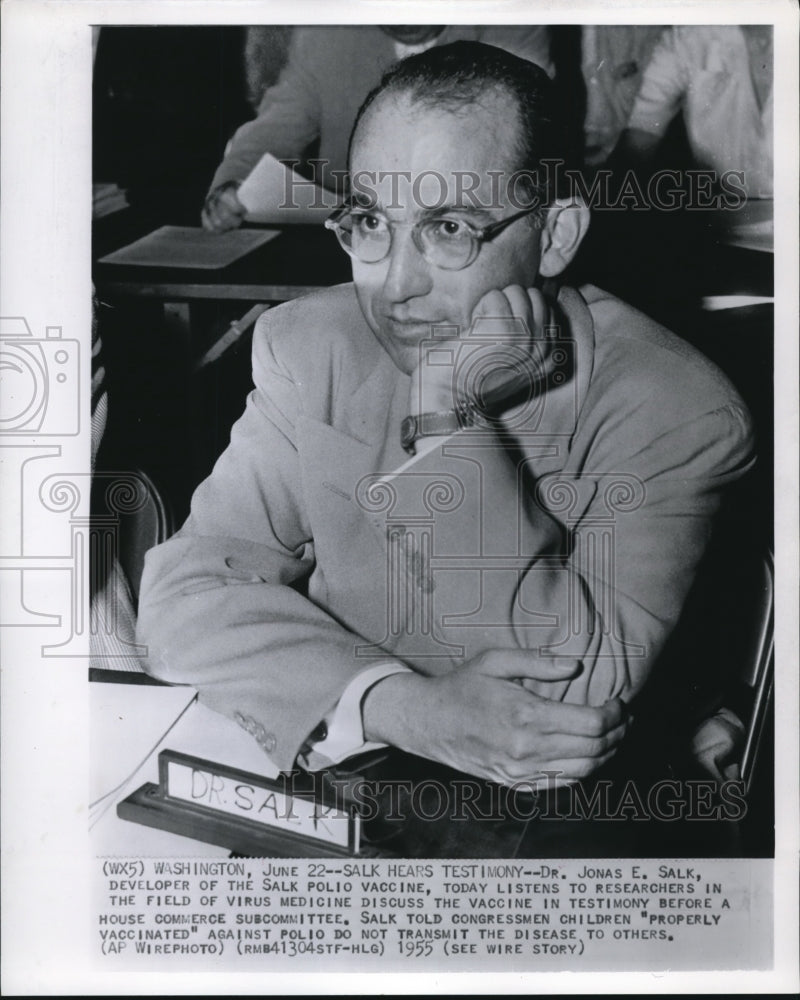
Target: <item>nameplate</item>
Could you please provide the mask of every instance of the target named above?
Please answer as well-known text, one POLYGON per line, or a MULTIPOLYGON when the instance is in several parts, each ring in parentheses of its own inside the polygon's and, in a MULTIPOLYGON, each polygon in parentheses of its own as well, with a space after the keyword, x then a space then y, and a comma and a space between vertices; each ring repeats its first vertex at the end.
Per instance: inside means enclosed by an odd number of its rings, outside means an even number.
POLYGON ((359 843, 359 817, 350 811, 320 802, 315 797, 295 795, 290 782, 284 783, 171 751, 163 751, 160 755, 160 788, 166 799, 186 803, 208 814, 222 814, 272 829, 351 850, 359 843))

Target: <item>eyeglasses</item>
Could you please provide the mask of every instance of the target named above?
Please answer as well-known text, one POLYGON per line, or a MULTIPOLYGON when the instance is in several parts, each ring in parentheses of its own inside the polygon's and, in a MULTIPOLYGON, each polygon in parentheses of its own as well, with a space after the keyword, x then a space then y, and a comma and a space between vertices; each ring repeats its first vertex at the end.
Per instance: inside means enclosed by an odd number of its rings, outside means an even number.
MULTIPOLYGON (((432 218, 419 220, 411 226, 412 240, 419 251, 430 264, 445 270, 461 270, 474 262, 483 243, 490 241, 515 221, 538 210, 541 206, 537 205, 525 209, 507 218, 483 227, 477 227, 466 221, 451 217, 432 218)), ((343 249, 352 257, 364 263, 377 263, 385 259, 391 251, 394 229, 398 227, 375 211, 344 205, 333 212, 325 222, 325 227, 334 231, 343 249)))

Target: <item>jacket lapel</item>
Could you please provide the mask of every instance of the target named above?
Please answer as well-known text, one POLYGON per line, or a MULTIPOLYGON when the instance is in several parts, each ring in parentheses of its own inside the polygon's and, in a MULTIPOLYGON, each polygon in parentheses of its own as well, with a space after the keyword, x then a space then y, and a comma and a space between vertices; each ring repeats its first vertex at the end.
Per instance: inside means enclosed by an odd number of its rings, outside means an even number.
POLYGON ((572 441, 591 378, 594 353, 594 328, 591 314, 582 296, 575 290, 566 287, 561 290, 554 310, 550 332, 543 348, 547 353, 552 367, 545 391, 535 400, 510 412, 507 425, 515 435, 525 458, 528 473, 536 479, 562 471, 566 466, 572 441))

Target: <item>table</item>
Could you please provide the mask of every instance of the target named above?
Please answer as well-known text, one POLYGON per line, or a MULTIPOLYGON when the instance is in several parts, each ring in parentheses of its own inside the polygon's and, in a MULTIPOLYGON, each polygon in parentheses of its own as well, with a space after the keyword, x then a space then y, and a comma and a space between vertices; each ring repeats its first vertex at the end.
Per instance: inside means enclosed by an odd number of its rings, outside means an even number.
POLYGON ((350 279, 350 263, 333 234, 319 226, 307 225, 285 227, 279 236, 229 265, 218 269, 128 266, 111 263, 98 263, 98 259, 157 228, 152 219, 128 211, 96 222, 93 235, 93 282, 102 301, 136 300, 157 303, 162 307, 162 314, 177 324, 193 358, 193 368, 198 370, 216 361, 251 327, 266 308, 350 279), (225 303, 223 333, 219 332, 219 311, 225 303), (242 314, 245 303, 251 307, 242 314))
MULTIPOLYGON (((94 263, 93 279, 99 295, 114 298, 129 296, 171 302, 194 302, 202 300, 274 303, 287 301, 323 287, 351 280, 350 262, 339 246, 334 234, 317 226, 292 226, 284 229, 280 236, 228 266, 216 270, 131 266, 94 263)), ((112 217, 107 226, 95 225, 93 256, 95 260, 156 228, 152 220, 131 218, 119 219, 112 217)))

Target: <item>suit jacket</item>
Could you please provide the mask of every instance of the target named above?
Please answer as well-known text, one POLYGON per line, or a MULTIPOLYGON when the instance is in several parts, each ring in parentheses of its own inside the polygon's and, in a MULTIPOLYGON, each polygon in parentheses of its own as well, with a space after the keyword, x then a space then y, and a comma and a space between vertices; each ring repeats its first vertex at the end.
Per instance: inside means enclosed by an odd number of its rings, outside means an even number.
MULTIPOLYGON (((327 170, 346 171, 348 142, 357 111, 369 92, 380 83, 382 76, 397 60, 393 40, 376 26, 316 26, 295 28, 287 62, 276 84, 265 92, 255 119, 242 125, 233 136, 225 155, 213 178, 211 189, 231 180, 244 180, 267 151, 279 159, 300 159, 311 144, 319 139, 317 156, 328 164, 323 172, 332 188, 335 184, 327 170)), ((435 43, 441 45, 460 40, 483 41, 535 62, 551 74, 549 28, 540 26, 452 26, 446 26, 435 43)))
POLYGON ((506 412, 502 426, 464 429, 387 483, 377 481, 408 460, 398 441, 410 384, 366 326, 350 284, 285 304, 261 317, 254 333, 254 392, 211 476, 196 490, 189 519, 177 536, 148 554, 140 598, 140 640, 150 645, 149 670, 161 679, 197 685, 201 699, 246 727, 280 768, 290 768, 304 742, 358 672, 394 655, 423 673, 446 672, 487 648, 529 648, 541 655, 580 659, 582 672, 571 682, 532 686, 547 696, 596 706, 614 696, 635 697, 680 613, 725 486, 743 473, 753 457, 749 414, 724 375, 691 347, 635 310, 594 288, 561 290, 554 327, 541 343, 552 364, 547 387, 506 412))

